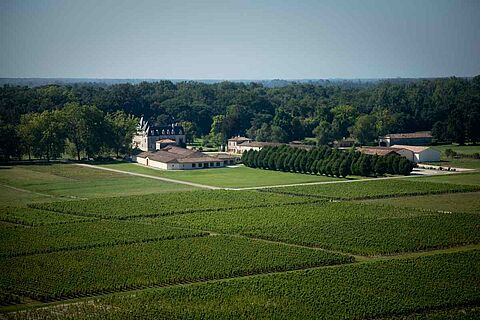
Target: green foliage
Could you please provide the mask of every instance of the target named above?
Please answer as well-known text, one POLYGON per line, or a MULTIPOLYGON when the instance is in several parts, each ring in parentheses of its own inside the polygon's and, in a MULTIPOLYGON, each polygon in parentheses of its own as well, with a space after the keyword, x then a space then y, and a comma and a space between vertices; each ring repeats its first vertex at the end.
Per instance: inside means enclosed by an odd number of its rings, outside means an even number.
POLYGON ((5 271, 0 275, 0 289, 7 291, 14 291, 42 301, 50 301, 58 298, 77 297, 89 294, 124 290, 155 285, 157 286, 230 277, 275 271, 289 270, 308 267, 330 265, 353 262, 350 257, 304 248, 293 247, 225 236, 211 236, 141 244, 125 245, 84 250, 52 253, 44 256, 34 255, 0 260, 0 268, 5 271))
POLYGON ((340 183, 321 185, 296 186, 267 189, 269 192, 294 195, 338 199, 359 199, 378 198, 394 196, 415 195, 433 194, 467 192, 480 190, 480 186, 466 185, 458 185, 442 183, 437 183, 414 180, 385 179, 387 180, 365 181, 356 181, 340 183))
POLYGON ((58 307, 35 309, 19 314, 19 318, 58 319, 59 311, 65 317, 84 319, 98 318, 125 319, 137 319, 141 318, 156 319, 172 318, 197 319, 266 319, 274 318, 291 319, 390 319, 394 315, 402 319, 431 319, 444 319, 446 314, 454 315, 448 319, 475 319, 478 315, 477 302, 480 298, 478 281, 480 252, 476 251, 463 253, 447 254, 406 259, 346 265, 341 267, 316 269, 276 275, 168 288, 138 292, 133 295, 110 295, 98 299, 62 306, 61 312, 58 307), (467 306, 458 311, 449 309, 453 306, 467 306), (469 306, 474 306, 473 312, 469 306))
POLYGON ((73 223, 56 225, 42 226, 32 228, 24 227, 15 227, 1 224, 0 243, 0 256, 12 256, 59 251, 75 250, 105 246, 111 246, 120 244, 151 241, 166 239, 175 239, 187 237, 207 235, 203 232, 187 230, 181 230, 158 225, 149 225, 139 222, 112 221, 98 220, 99 221, 73 223))
POLYGON ((211 230, 224 233, 237 233, 252 237, 360 254, 369 255, 388 254, 448 247, 456 245, 479 243, 480 235, 477 230, 480 225, 480 216, 473 214, 448 214, 408 208, 345 202, 324 202, 316 204, 308 204, 283 207, 245 209, 222 212, 197 213, 160 218, 156 221, 160 224, 164 224, 202 230, 211 230))
POLYGON ((157 216, 179 214, 190 212, 209 211, 220 211, 233 208, 268 207, 280 204, 312 202, 312 199, 307 198, 287 197, 280 195, 274 195, 262 192, 252 191, 235 191, 215 190, 203 191, 195 191, 168 193, 159 195, 155 194, 149 195, 104 198, 98 199, 31 204, 30 206, 34 208, 66 213, 97 217, 123 219, 139 216, 157 216))
POLYGON ((48 211, 29 208, 13 207, 0 207, 0 221, 23 225, 28 226, 33 226, 48 225, 90 221, 94 218, 90 218, 68 214, 64 214, 48 211))
POLYGON ((320 174, 330 176, 345 177, 351 174, 362 176, 375 176, 377 172, 376 169, 376 163, 380 157, 383 163, 378 165, 382 175, 386 173, 409 175, 413 168, 413 164, 405 158, 397 156, 386 156, 390 158, 361 154, 353 150, 347 153, 324 146, 306 150, 283 145, 276 147, 265 147, 258 151, 250 150, 242 156, 243 161, 246 166, 273 170, 290 171, 309 174, 320 174))

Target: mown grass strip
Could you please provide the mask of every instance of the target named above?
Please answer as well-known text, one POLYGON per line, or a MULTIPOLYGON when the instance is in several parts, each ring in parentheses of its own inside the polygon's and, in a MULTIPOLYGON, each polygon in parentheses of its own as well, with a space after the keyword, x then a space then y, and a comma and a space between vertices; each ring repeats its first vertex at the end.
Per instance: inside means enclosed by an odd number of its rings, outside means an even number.
POLYGON ((36 300, 47 301, 85 296, 102 293, 128 290, 156 285, 169 285, 194 281, 202 281, 255 274, 353 262, 351 257, 323 252, 321 251, 230 237, 216 236, 183 239, 122 246, 108 247, 86 250, 62 252, 4 259, 0 260, 0 268, 5 271, 0 276, 0 289, 28 296, 36 300))

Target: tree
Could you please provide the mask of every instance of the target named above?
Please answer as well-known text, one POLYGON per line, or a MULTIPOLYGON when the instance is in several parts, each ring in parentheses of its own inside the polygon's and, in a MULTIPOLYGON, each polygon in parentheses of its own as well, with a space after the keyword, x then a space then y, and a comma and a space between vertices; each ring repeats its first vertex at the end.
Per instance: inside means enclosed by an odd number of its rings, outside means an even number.
POLYGON ((129 152, 131 148, 132 139, 136 131, 137 121, 133 116, 129 115, 122 111, 116 111, 118 112, 106 114, 106 123, 109 128, 108 140, 109 144, 112 147, 118 159, 120 152, 129 152))
POLYGON ((369 144, 374 142, 377 137, 376 128, 376 118, 371 115, 362 115, 356 119, 352 132, 355 137, 362 144, 369 144))
POLYGON ((185 135, 185 139, 186 139, 185 143, 189 143, 194 142, 195 135, 195 131, 196 131, 193 123, 189 121, 181 121, 179 124, 183 127, 185 135))
POLYGON ((104 129, 108 126, 105 122, 102 111, 94 106, 80 105, 77 103, 71 103, 66 105, 62 112, 65 120, 66 128, 66 134, 69 140, 74 146, 77 160, 80 160, 81 152, 85 152, 88 158, 98 153, 107 140, 108 138, 108 131, 104 129))
POLYGON ((8 161, 11 157, 19 154, 18 145, 17 141, 19 140, 17 133, 13 125, 9 124, 0 123, 0 161, 8 161))
POLYGON ((387 165, 385 161, 385 157, 379 157, 375 164, 375 171, 376 175, 381 176, 382 176, 386 173, 387 169, 387 165))
POLYGON ((332 140, 331 129, 331 128, 330 124, 326 121, 321 121, 319 125, 313 130, 313 133, 317 139, 317 144, 320 145, 325 145, 332 140))
POLYGON ((349 164, 348 159, 345 158, 341 163, 338 169, 339 176, 344 177, 348 176, 350 173, 350 168, 349 164))

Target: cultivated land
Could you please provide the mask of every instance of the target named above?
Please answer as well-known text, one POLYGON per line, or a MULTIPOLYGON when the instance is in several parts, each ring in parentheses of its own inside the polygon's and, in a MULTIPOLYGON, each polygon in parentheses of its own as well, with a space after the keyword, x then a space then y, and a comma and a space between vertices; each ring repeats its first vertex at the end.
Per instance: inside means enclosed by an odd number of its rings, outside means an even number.
POLYGON ((264 170, 259 170, 243 166, 213 169, 168 171, 149 168, 141 165, 130 163, 118 163, 112 164, 100 165, 103 167, 132 172, 145 174, 207 185, 218 187, 229 188, 256 187, 261 186, 279 185, 316 182, 346 180, 318 175, 310 175, 264 170))
POLYGON ((192 186, 110 172, 69 164, 11 166, 0 169, 0 301, 0 319, 53 319, 64 318, 87 319, 244 318, 359 319, 370 318, 393 319, 468 319, 480 317, 480 226, 479 203, 480 173, 453 174, 433 177, 338 183, 332 178, 252 169, 243 167, 182 172, 166 172, 128 164, 113 164, 105 167, 148 174, 221 187, 233 188, 327 181, 331 184, 273 188, 261 191, 198 190, 192 186))

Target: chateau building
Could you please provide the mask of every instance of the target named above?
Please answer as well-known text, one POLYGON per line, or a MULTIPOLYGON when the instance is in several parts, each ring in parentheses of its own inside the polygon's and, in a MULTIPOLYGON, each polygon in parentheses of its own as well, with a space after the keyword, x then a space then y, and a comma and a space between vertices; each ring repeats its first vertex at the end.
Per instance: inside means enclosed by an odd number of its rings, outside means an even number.
POLYGON ((183 127, 176 124, 172 124, 168 126, 152 126, 146 121, 142 117, 139 124, 137 128, 137 132, 133 138, 133 147, 139 149, 143 151, 153 151, 157 150, 157 145, 174 145, 181 146, 185 144, 186 140, 185 132, 183 127))

